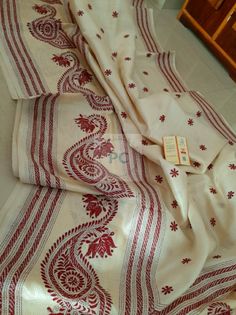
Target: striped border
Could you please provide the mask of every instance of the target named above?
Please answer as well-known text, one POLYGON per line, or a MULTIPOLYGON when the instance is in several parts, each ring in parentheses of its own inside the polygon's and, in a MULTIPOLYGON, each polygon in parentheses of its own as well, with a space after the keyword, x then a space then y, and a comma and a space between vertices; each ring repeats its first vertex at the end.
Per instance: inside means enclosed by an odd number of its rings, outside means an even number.
POLYGON ((13 315, 19 310, 21 303, 21 291, 22 287, 20 283, 25 278, 27 269, 27 275, 39 257, 55 220, 60 209, 60 205, 64 195, 62 191, 49 188, 38 187, 33 189, 30 193, 18 216, 18 217, 2 244, 0 251, 1 270, 0 277, 1 299, 0 310, 1 314, 6 315, 10 314, 13 315))
POLYGON ((17 0, 7 0, 2 4, 0 6, 0 15, 1 25, 2 41, 5 46, 6 54, 11 61, 13 74, 15 71, 18 82, 20 88, 21 86, 22 94, 18 96, 22 97, 27 97, 38 96, 42 94, 46 94, 46 90, 43 83, 31 57, 29 53, 23 38, 21 34, 20 23, 18 15, 19 12, 17 8, 17 0))
POLYGON ((29 169, 32 170, 30 182, 39 185, 57 188, 63 188, 60 178, 56 175, 55 171, 56 163, 53 158, 56 156, 56 146, 54 137, 56 136, 57 130, 57 100, 59 96, 58 94, 54 95, 50 94, 27 102, 26 107, 26 116, 29 117, 29 124, 27 146, 26 150, 29 150, 28 159, 29 169))

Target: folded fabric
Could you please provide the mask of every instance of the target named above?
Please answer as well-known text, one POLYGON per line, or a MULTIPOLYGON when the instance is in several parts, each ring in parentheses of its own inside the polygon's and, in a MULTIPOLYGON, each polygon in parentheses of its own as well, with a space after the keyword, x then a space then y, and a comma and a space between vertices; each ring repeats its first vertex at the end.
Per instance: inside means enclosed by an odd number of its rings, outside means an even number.
POLYGON ((13 136, 13 172, 20 181, 0 213, 1 230, 0 262, 1 314, 46 314, 55 315, 100 314, 155 315, 174 314, 229 314, 236 306, 235 300, 236 260, 235 253, 236 159, 235 150, 236 136, 221 116, 217 114, 198 92, 189 90, 175 69, 173 53, 162 51, 155 39, 152 10, 145 7, 142 1, 121 2, 101 1, 43 0, 39 2, 7 0, 0 7, 1 14, 0 49, 3 66, 12 96, 18 99, 13 136), (190 166, 174 165, 164 159, 162 138, 169 135, 179 135, 187 138, 191 162, 190 166))

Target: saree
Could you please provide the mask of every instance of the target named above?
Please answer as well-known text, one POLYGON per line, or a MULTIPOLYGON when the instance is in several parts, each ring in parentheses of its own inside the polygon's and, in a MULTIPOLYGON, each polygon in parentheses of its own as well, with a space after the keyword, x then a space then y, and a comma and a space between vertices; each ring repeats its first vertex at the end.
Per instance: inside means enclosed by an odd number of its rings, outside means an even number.
POLYGON ((12 141, 12 169, 19 182, 1 210, 0 257, 1 314, 100 315, 233 314, 236 304, 236 258, 235 254, 236 194, 236 159, 235 148, 236 136, 227 123, 212 107, 198 91, 190 90, 177 72, 173 53, 163 51, 156 38, 153 11, 149 2, 140 1, 44 0, 39 1, 7 0, 0 4, 0 18, 1 63, 12 98, 17 100, 15 120, 12 141), (175 165, 163 158, 163 136, 186 136, 191 165, 175 165))

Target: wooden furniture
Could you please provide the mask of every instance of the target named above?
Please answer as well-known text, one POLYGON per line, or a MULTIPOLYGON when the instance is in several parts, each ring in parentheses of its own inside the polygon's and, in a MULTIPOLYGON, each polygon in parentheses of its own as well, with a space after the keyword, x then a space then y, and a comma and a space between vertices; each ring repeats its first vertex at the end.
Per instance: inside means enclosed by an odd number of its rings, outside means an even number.
POLYGON ((236 81, 236 0, 186 0, 177 18, 186 26, 192 29, 207 45, 225 66, 233 80, 236 81))

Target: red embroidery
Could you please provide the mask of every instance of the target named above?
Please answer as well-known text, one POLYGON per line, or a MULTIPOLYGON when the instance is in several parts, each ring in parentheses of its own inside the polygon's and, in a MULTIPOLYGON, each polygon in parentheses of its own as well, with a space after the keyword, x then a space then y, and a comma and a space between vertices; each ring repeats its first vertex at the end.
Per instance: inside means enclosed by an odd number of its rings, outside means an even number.
POLYGON ((160 121, 163 122, 165 121, 166 116, 165 115, 161 115, 159 118, 160 121))
POLYGON ((163 91, 168 92, 170 91, 166 88, 164 88, 163 91))
POLYGON ((197 111, 196 115, 197 117, 201 117, 202 113, 201 111, 197 111))
POLYGON ((100 28, 101 32, 104 33, 105 33, 103 28, 100 28))
POLYGON ((113 18, 117 18, 119 14, 117 11, 113 11, 112 16, 113 18))
MULTIPOLYGON (((107 228, 107 224, 113 219, 117 212, 118 208, 118 203, 116 199, 109 200, 103 197, 89 195, 85 195, 83 199, 87 209, 91 207, 96 208, 100 205, 106 209, 104 216, 97 220, 77 226, 58 238, 46 255, 41 265, 41 274, 44 284, 52 298, 59 306, 61 314, 73 314, 77 313, 84 314, 110 314, 112 302, 111 297, 101 286, 97 275, 88 259, 96 257, 106 257, 111 256, 116 246, 112 238, 114 234, 107 228)), ((52 314, 60 314, 56 308, 52 309, 48 307, 48 311, 52 314)))
POLYGON ((127 34, 123 36, 125 37, 123 38, 128 38, 129 36, 129 34, 127 34))
POLYGON ((236 170, 236 164, 229 164, 229 168, 232 170, 236 170))
POLYGON ((231 309, 229 305, 225 303, 220 302, 216 302, 214 303, 209 306, 207 311, 208 311, 207 315, 230 315, 231 313, 231 309))
POLYGON ((147 53, 146 56, 147 58, 148 56, 148 58, 152 56, 152 54, 151 53, 147 53))
POLYGON ((156 181, 161 184, 163 181, 163 177, 162 177, 159 175, 158 174, 155 178, 156 181))
POLYGON ((125 119, 127 118, 127 113, 125 112, 121 112, 121 117, 125 119))
POLYGON ((192 126, 194 123, 193 119, 188 119, 188 125, 192 126))
POLYGON ((116 58, 117 56, 117 52, 113 52, 112 55, 112 57, 116 58))
POLYGON ((231 141, 228 141, 228 144, 232 146, 235 144, 231 141))
POLYGON ((104 73, 106 76, 110 76, 112 73, 113 72, 109 69, 106 69, 104 72, 104 73))
POLYGON ((96 110, 113 110, 113 106, 109 96, 100 96, 96 95, 93 91, 89 89, 84 87, 87 84, 92 81, 92 74, 89 73, 87 69, 85 69, 80 66, 80 62, 77 56, 72 52, 65 52, 58 56, 54 55, 53 60, 55 62, 60 66, 65 66, 69 68, 62 76, 59 80, 58 85, 57 83, 58 92, 63 93, 77 93, 79 92, 84 95, 91 107, 96 110))
POLYGON ((92 218, 96 217, 96 218, 103 212, 105 213, 107 210, 107 205, 109 201, 110 200, 105 197, 100 197, 98 198, 97 196, 90 194, 85 194, 83 197, 84 206, 86 209, 86 213, 92 218))
POLYGON ((59 0, 40 0, 43 2, 51 4, 61 4, 62 6, 62 2, 59 0))
POLYGON ((217 192, 215 188, 212 187, 209 189, 212 194, 217 194, 217 192))
POLYGON ((178 225, 174 220, 173 223, 172 221, 170 225, 171 231, 175 231, 174 232, 178 230, 178 225))
POLYGON ((107 258, 108 256, 112 256, 113 250, 113 248, 117 248, 116 247, 111 236, 115 235, 114 234, 112 231, 110 234, 104 234, 101 236, 92 241, 89 245, 88 250, 86 254, 86 256, 89 256, 89 258, 93 258, 96 256, 97 259, 99 255, 102 259, 103 257, 107 258))
POLYGON ((199 162, 195 161, 193 162, 193 166, 197 168, 201 166, 201 164, 199 162))
POLYGON ((182 96, 180 94, 176 94, 176 97, 179 98, 182 96))
POLYGON ((105 117, 98 115, 94 115, 86 116, 80 115, 75 121, 82 131, 86 132, 93 133, 71 146, 64 155, 63 164, 68 175, 75 180, 80 180, 90 185, 95 186, 98 191, 108 196, 119 197, 131 197, 133 194, 126 183, 117 176, 109 172, 98 160, 106 156, 109 156, 113 150, 113 146, 108 138, 106 141, 103 136, 107 128, 107 123, 105 117))
POLYGON ((231 191, 229 191, 227 195, 228 199, 232 199, 234 196, 235 192, 231 191))
POLYGON ((148 75, 148 72, 147 71, 143 71, 144 76, 145 75, 148 75))
POLYGON ((80 16, 83 16, 84 15, 84 11, 83 10, 79 10, 77 14, 80 16))
POLYGON ((143 90, 143 92, 148 92, 149 91, 147 87, 144 87, 143 90))
POLYGON ((146 146, 147 144, 148 146, 148 141, 145 139, 143 139, 142 142, 142 144, 146 146))
POLYGON ((101 36, 98 34, 95 35, 100 39, 101 39, 101 36))
POLYGON ((129 57, 125 57, 124 60, 129 61, 132 59, 129 57))
POLYGON ((210 220, 210 224, 214 227, 216 225, 216 221, 215 218, 211 218, 210 220))
POLYGON ((178 204, 176 200, 173 200, 172 204, 170 205, 174 208, 177 208, 178 206, 178 204))
POLYGON ((55 19, 56 13, 56 9, 49 5, 36 5, 32 7, 35 11, 44 16, 35 20, 31 22, 27 23, 28 28, 33 37, 41 41, 46 42, 51 45, 58 48, 62 49, 69 48, 75 48, 75 44, 73 42, 62 29, 62 24, 60 20, 55 19))
POLYGON ((93 5, 89 4, 88 5, 89 10, 92 10, 92 6, 93 5))
POLYGON ((135 88, 136 85, 133 83, 129 83, 128 86, 130 89, 135 88))
POLYGON ((172 286, 165 285, 167 286, 163 287, 162 288, 162 293, 164 293, 164 295, 170 294, 170 293, 174 291, 172 286))
POLYGON ((179 171, 177 169, 173 168, 172 170, 171 168, 170 174, 172 178, 179 176, 179 171))
POLYGON ((203 151, 207 150, 206 146, 204 145, 200 145, 199 148, 203 151))
POLYGON ((217 259, 221 258, 221 255, 218 254, 218 255, 213 256, 213 259, 217 259))
POLYGON ((183 258, 182 260, 182 264, 187 264, 192 261, 190 258, 183 258))
POLYGON ((209 164, 208 169, 209 170, 211 170, 213 168, 213 164, 209 164))

